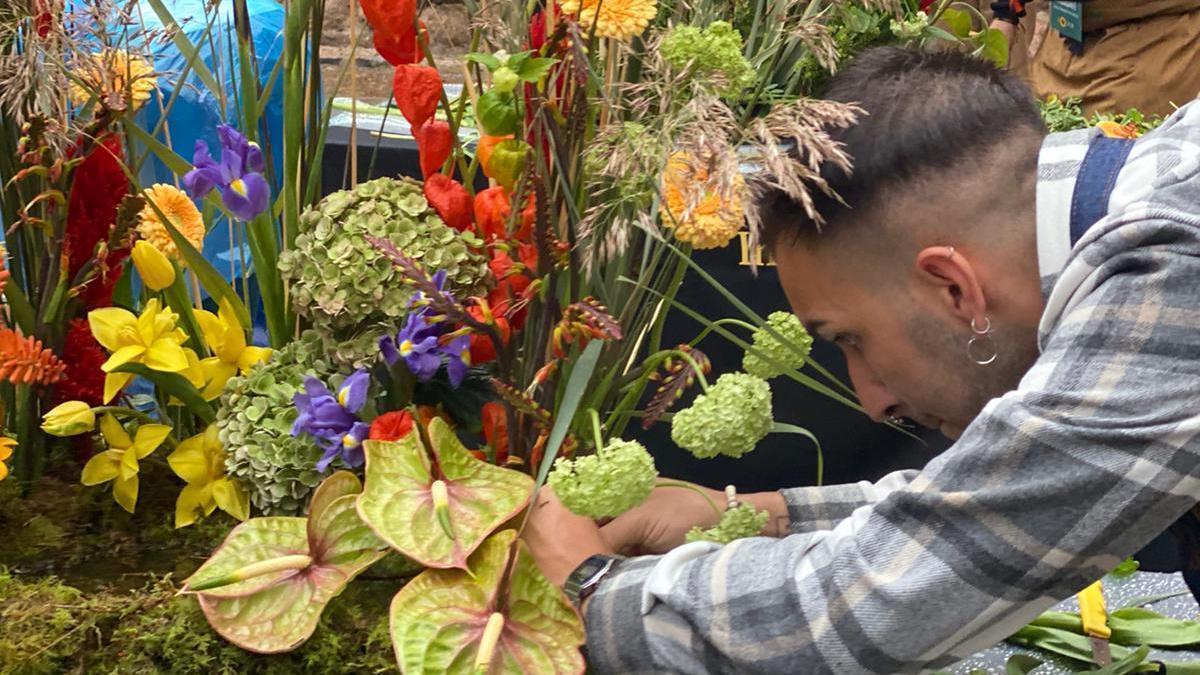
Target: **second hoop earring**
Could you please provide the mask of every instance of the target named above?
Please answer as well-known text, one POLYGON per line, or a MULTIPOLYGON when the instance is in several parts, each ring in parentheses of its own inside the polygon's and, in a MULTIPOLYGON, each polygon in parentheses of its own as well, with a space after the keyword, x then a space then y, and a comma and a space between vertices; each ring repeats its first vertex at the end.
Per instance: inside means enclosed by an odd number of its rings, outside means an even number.
POLYGON ((983 328, 978 327, 975 318, 971 320, 970 326, 974 335, 967 341, 967 355, 976 365, 985 366, 991 364, 997 359, 998 353, 990 333, 992 328, 990 318, 985 316, 983 328))

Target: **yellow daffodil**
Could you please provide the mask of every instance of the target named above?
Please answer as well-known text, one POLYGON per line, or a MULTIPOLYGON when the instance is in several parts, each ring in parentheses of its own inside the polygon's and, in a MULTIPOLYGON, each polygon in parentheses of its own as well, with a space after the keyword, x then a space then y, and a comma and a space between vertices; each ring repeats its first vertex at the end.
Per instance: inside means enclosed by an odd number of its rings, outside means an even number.
POLYGON ((206 383, 202 396, 207 400, 212 400, 220 396, 227 381, 239 371, 246 373, 252 365, 269 358, 271 349, 247 345, 244 329, 230 304, 223 300, 218 315, 199 309, 195 314, 209 348, 215 356, 200 361, 206 383))
MULTIPOLYGON (((187 368, 177 373, 185 378, 198 392, 202 392, 207 381, 205 373, 198 355, 191 348, 183 348, 188 365, 187 368)), ((181 406, 187 405, 182 401, 173 396, 168 401, 168 405, 181 406)))
POLYGON ((225 467, 226 454, 218 437, 217 425, 212 424, 202 433, 185 440, 168 456, 167 461, 175 473, 188 484, 181 492, 176 502, 175 524, 177 528, 193 524, 197 519, 197 511, 208 517, 217 507, 244 522, 249 516, 249 493, 226 476, 225 467))
POLYGON ((95 426, 96 422, 95 415, 90 405, 83 401, 73 400, 61 404, 44 414, 41 428, 46 433, 54 436, 67 437, 91 431, 95 426))
POLYGON ((145 458, 161 445, 171 432, 171 427, 158 424, 140 424, 132 440, 118 420, 110 414, 105 414, 100 421, 100 430, 108 446, 107 450, 91 458, 83 469, 81 483, 90 486, 114 481, 113 493, 115 500, 127 511, 133 514, 138 495, 139 460, 145 458))
POLYGON ((166 372, 179 372, 188 369, 188 360, 182 345, 187 339, 186 333, 176 327, 177 315, 165 308, 161 308, 158 299, 152 299, 146 305, 140 317, 120 308, 110 307, 93 310, 87 315, 93 334, 99 343, 111 352, 110 358, 101 366, 107 375, 105 380, 104 403, 109 402, 132 378, 133 374, 112 372, 120 366, 131 363, 140 363, 151 369, 166 372))
POLYGON ((13 455, 13 448, 17 445, 17 440, 6 436, 0 436, 0 481, 4 480, 9 474, 9 470, 5 462, 13 455))
POLYGON ((176 276, 175 270, 169 259, 152 244, 144 240, 139 240, 134 246, 131 252, 131 258, 144 284, 153 291, 161 291, 169 287, 174 283, 176 276))

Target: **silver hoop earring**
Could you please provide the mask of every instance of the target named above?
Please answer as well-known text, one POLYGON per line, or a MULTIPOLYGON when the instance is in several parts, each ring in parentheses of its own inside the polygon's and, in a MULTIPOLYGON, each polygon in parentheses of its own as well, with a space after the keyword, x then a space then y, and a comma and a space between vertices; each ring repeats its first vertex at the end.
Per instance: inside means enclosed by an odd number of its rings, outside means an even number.
POLYGON ((971 330, 974 334, 967 343, 967 355, 976 365, 985 366, 991 364, 997 359, 998 355, 995 345, 990 335, 992 327, 989 317, 985 316, 985 323, 982 329, 978 327, 973 317, 970 323, 971 330))

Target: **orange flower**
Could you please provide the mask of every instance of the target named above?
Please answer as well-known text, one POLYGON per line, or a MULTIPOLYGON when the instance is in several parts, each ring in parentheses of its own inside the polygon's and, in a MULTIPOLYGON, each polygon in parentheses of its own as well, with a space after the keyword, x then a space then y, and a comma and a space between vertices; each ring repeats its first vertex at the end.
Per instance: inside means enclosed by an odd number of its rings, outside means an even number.
POLYGON ((49 349, 43 348, 41 341, 31 337, 23 337, 19 332, 9 328, 2 328, 0 332, 0 379, 14 384, 34 384, 47 385, 56 383, 63 378, 66 365, 49 349))

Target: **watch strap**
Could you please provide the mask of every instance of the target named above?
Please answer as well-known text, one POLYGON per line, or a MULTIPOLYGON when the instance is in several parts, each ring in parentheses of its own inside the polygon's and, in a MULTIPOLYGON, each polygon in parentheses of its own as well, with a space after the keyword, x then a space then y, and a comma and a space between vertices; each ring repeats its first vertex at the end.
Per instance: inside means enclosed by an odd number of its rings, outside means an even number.
POLYGON ((597 554, 589 557, 573 570, 564 584, 563 590, 576 608, 580 608, 583 602, 595 591, 603 577, 608 574, 619 559, 613 556, 597 554))

